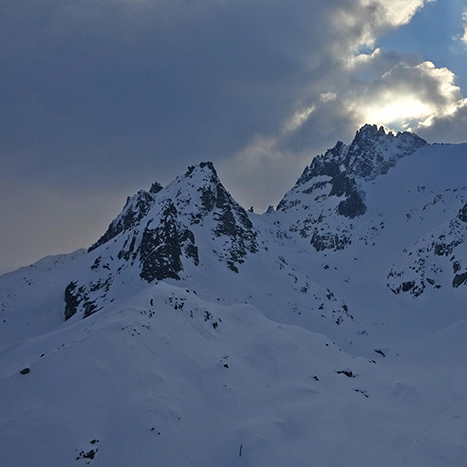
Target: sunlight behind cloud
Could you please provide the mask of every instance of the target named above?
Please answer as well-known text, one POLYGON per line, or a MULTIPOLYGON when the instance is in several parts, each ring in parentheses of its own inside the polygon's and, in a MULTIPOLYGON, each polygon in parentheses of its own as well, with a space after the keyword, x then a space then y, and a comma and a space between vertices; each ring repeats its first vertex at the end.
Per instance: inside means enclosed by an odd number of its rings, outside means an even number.
POLYGON ((370 122, 388 127, 394 130, 407 130, 430 126, 434 119, 454 114, 463 103, 460 89, 456 84, 456 75, 450 70, 443 67, 437 68, 432 62, 427 61, 414 65, 400 61, 392 66, 389 56, 387 63, 388 69, 381 75, 363 79, 368 66, 384 66, 386 58, 377 50, 370 54, 360 54, 349 64, 349 68, 359 82, 358 88, 347 94, 343 94, 341 98, 347 108, 358 117, 358 124, 370 122))
MULTIPOLYGON (((224 169, 229 182, 246 204, 265 204, 281 196, 312 158, 340 140, 347 141, 363 123, 380 123, 393 128, 436 129, 437 139, 455 125, 457 141, 466 139, 467 105, 460 106, 467 85, 441 64, 448 66, 461 78, 467 49, 467 12, 464 0, 438 1, 439 10, 428 0, 294 0, 288 3, 283 0, 212 0, 198 1, 176 0, 45 0, 41 2, 5 0, 0 21, 5 68, 0 75, 2 123, 0 169, 3 179, 14 180, 32 200, 38 192, 37 185, 50 185, 59 190, 75 190, 78 201, 83 193, 119 188, 124 191, 152 182, 153 176, 165 183, 187 166, 207 159, 224 169), (428 47, 452 45, 455 36, 456 54, 441 58, 428 47), (384 38, 399 29, 406 32, 403 42, 386 48, 384 38), (436 64, 420 64, 429 58, 436 64)), ((5 250, 23 254, 13 232, 4 243, 5 250)), ((14 199, 14 192, 0 179, 3 199, 14 199)), ((18 213, 12 212, 4 224, 17 222, 18 213)))
POLYGON ((403 95, 388 93, 382 101, 375 102, 364 109, 364 121, 371 122, 378 125, 384 125, 392 130, 407 129, 414 121, 423 122, 430 118, 433 114, 433 109, 428 105, 422 102, 418 99, 410 95, 403 95))

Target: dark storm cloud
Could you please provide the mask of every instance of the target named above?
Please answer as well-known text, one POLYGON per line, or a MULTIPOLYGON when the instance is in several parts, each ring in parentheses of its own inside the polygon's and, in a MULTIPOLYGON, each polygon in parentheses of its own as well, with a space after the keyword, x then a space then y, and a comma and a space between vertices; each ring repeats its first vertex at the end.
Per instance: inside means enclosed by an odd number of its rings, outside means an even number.
POLYGON ((297 9, 280 7, 278 3, 271 9, 266 2, 186 2, 46 1, 36 5, 15 0, 6 11, 1 24, 3 42, 1 87, 2 127, 1 138, 3 161, 8 163, 13 176, 36 178, 40 174, 49 183, 59 183, 58 178, 83 175, 91 185, 94 178, 115 181, 129 175, 138 178, 149 169, 179 167, 196 159, 225 157, 238 150, 254 131, 273 132, 294 100, 294 95, 309 77, 303 43, 319 44, 319 23, 307 32, 305 17, 313 18, 313 12, 306 2, 295 2, 297 9), (10 165, 9 157, 13 157, 16 164, 10 165))
POLYGON ((257 204, 262 208, 277 201, 313 156, 334 144, 337 139, 350 140, 357 126, 365 122, 367 102, 376 103, 390 86, 403 88, 405 80, 413 79, 413 69, 423 61, 418 57, 388 52, 372 53, 379 34, 407 23, 426 0, 336 0, 329 2, 314 0, 49 0, 35 1, 3 0, 0 23, 0 186, 7 203, 9 230, 0 240, 12 263, 15 249, 10 239, 24 228, 24 218, 36 218, 39 210, 55 234, 43 235, 43 245, 57 245, 58 230, 67 232, 70 247, 93 242, 104 224, 89 230, 102 211, 107 223, 116 213, 111 193, 118 193, 123 204, 126 195, 157 180, 164 183, 185 170, 185 166, 207 159, 213 160, 229 190, 244 204, 257 204), (10 205, 16 196, 21 199, 21 216, 10 205), (396 72, 403 62, 411 69, 396 79, 396 72), (54 217, 57 205, 61 211, 60 222, 54 217), (369 59, 358 51, 367 50, 369 59), (92 211, 87 207, 95 199, 92 211))
MULTIPOLYGON (((227 158, 241 149, 256 133, 274 133, 302 98, 310 99, 309 86, 316 82, 315 94, 323 78, 339 65, 341 57, 379 30, 393 26, 400 20, 380 2, 338 0, 330 3, 299 0, 290 1, 192 1, 170 0, 125 1, 121 0, 42 1, 6 0, 0 25, 2 44, 1 106, 2 110, 1 145, 2 159, 13 177, 28 178, 66 187, 120 182, 129 178, 135 182, 152 171, 164 179, 180 170, 181 166, 205 158, 217 160, 227 158)), ((423 2, 404 2, 408 14, 423 2)))

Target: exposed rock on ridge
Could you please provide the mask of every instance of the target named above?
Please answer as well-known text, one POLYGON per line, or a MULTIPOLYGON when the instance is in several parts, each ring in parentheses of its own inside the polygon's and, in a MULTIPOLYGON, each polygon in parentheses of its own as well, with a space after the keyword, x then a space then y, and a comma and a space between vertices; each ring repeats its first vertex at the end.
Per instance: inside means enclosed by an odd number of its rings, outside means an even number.
POLYGON ((150 192, 142 190, 132 197, 128 197, 125 205, 121 213, 112 221, 107 230, 101 238, 89 248, 89 252, 106 243, 122 232, 127 231, 139 224, 149 211, 155 202, 155 194, 163 188, 157 183, 152 185, 150 192))
POLYGON ((315 157, 310 165, 306 168, 294 187, 282 199, 277 208, 284 213, 291 212, 300 205, 303 210, 313 211, 304 217, 300 216, 287 227, 290 232, 298 232, 301 237, 308 238, 317 251, 330 250, 340 250, 352 243, 352 220, 365 214, 367 210, 364 187, 365 183, 387 173, 390 168, 395 166, 398 160, 411 154, 428 143, 416 135, 409 133, 386 133, 382 127, 378 129, 375 125, 365 125, 357 133, 352 143, 348 146, 340 141, 323 155, 315 157))
POLYGON ((467 264, 461 259, 466 257, 463 251, 467 243, 467 228, 466 224, 467 202, 459 211, 456 217, 447 224, 436 229, 429 235, 425 236, 404 250, 397 264, 393 265, 389 272, 387 285, 394 294, 408 293, 415 297, 421 296, 427 287, 440 288, 444 286, 451 286, 455 288, 467 284, 467 264), (450 284, 446 284, 446 277, 450 277, 450 284))
POLYGON ((257 234, 244 208, 235 201, 222 184, 212 163, 208 162, 203 162, 196 166, 190 167, 182 179, 176 179, 174 186, 182 183, 187 186, 188 190, 178 192, 175 203, 183 215, 188 219, 189 225, 203 227, 209 226, 215 252, 224 261, 231 270, 238 272, 238 265, 244 262, 244 258, 250 253, 258 252, 257 234))
POLYGON ((211 162, 203 162, 196 166, 189 167, 186 173, 164 188, 154 183, 149 192, 141 191, 127 201, 122 211, 110 225, 105 233, 88 251, 96 256, 91 268, 91 275, 84 281, 77 280, 70 283, 65 292, 65 318, 69 318, 81 310, 84 318, 101 308, 100 304, 119 294, 119 289, 113 287, 116 278, 126 270, 131 271, 129 275, 138 276, 148 283, 166 279, 181 280, 181 275, 188 265, 198 266, 202 259, 196 240, 196 233, 203 231, 203 237, 208 233, 214 254, 232 271, 238 272, 247 255, 258 252, 257 234, 246 212, 231 196, 219 180, 216 170, 211 162))
POLYGON ((199 262, 198 253, 198 249, 195 243, 194 234, 179 221, 177 209, 171 200, 167 200, 165 206, 162 217, 158 226, 154 228, 150 228, 153 220, 149 221, 143 232, 140 250, 140 262, 141 270, 140 277, 148 282, 167 278, 180 279, 178 273, 183 269, 182 260, 182 256, 191 259, 196 266, 199 262))

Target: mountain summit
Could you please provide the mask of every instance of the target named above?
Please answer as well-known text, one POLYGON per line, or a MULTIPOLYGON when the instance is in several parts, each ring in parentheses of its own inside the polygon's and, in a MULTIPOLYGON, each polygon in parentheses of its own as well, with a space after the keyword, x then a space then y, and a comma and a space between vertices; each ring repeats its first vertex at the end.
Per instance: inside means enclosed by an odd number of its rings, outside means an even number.
MULTIPOLYGON (((65 291, 66 308, 65 315, 67 320, 81 309, 84 318, 102 308, 102 303, 107 300, 117 276, 126 275, 137 276, 149 283, 166 279, 181 279, 181 274, 200 263, 200 253, 195 237, 203 237, 203 242, 208 242, 212 253, 231 270, 238 273, 238 265, 244 262, 245 257, 258 251, 256 232, 245 210, 235 201, 222 184, 212 163, 203 162, 198 165, 189 167, 185 174, 177 178, 165 188, 155 182, 149 191, 140 191, 127 201, 122 211, 110 225, 102 237, 88 249, 94 259, 91 275, 77 281, 70 282, 65 291)), ((121 284, 116 289, 122 290, 121 284)))
POLYGON ((88 249, 49 258, 0 277, 0 343, 2 354, 0 370, 0 446, 4 465, 61 467, 71 465, 133 466, 346 465, 383 465, 458 466, 464 464, 466 384, 467 198, 467 145, 432 145, 412 133, 386 133, 384 129, 365 124, 348 146, 341 142, 313 160, 276 208, 259 215, 243 209, 223 186, 211 161, 195 165, 163 188, 158 182, 128 198, 123 208, 100 238, 88 249))
POLYGON ((349 145, 339 142, 323 155, 315 157, 310 165, 306 168, 294 187, 289 191, 278 205, 277 210, 285 214, 297 212, 297 206, 302 206, 297 215, 288 215, 289 231, 299 231, 301 236, 311 238, 311 243, 317 251, 329 249, 336 250, 343 249, 352 241, 350 233, 353 227, 353 220, 367 212, 366 197, 366 187, 368 183, 385 174, 396 165, 398 160, 411 155, 419 149, 427 145, 426 141, 411 133, 386 133, 382 127, 378 129, 375 125, 365 125, 357 132, 353 142, 349 145))

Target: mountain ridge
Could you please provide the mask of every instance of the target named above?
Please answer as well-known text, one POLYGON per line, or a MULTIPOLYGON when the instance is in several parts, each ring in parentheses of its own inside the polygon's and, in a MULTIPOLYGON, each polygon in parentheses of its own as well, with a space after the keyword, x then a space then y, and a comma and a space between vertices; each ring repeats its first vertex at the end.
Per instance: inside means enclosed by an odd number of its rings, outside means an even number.
POLYGON ((225 189, 210 161, 195 165, 164 187, 157 183, 131 197, 101 237, 89 249, 48 258, 0 277, 0 342, 3 356, 0 366, 0 443, 6 465, 61 467, 71 465, 135 466, 160 465, 232 466, 247 465, 327 465, 400 466, 463 465, 467 424, 464 390, 466 380, 465 301, 467 282, 467 145, 431 145, 409 133, 394 135, 372 125, 365 125, 348 146, 341 142, 313 160, 276 208, 261 215, 246 211, 225 189))

